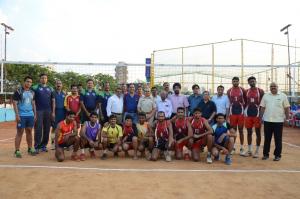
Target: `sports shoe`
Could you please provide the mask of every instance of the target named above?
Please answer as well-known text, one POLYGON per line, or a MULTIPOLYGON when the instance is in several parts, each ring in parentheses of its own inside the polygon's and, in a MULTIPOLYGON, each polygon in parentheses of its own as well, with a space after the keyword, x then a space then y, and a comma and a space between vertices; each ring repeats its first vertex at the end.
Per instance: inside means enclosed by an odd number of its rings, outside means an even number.
POLYGON ((169 152, 167 151, 164 152, 164 153, 166 161, 169 162, 172 160, 169 152))
POLYGON ((262 160, 265 160, 269 159, 269 156, 264 155, 262 158, 262 160))
POLYGON ((210 154, 208 154, 206 160, 207 158, 207 163, 210 164, 212 163, 212 159, 210 154))
POLYGON ((28 151, 27 151, 29 155, 33 156, 37 156, 35 155, 37 154, 34 148, 28 148, 28 151))
POLYGON ((48 152, 48 150, 46 146, 42 146, 41 148, 41 152, 48 152))
POLYGON ((227 165, 231 165, 232 164, 232 160, 230 156, 231 155, 226 155, 225 160, 225 164, 227 165))
POLYGON ((14 154, 16 158, 22 158, 21 152, 18 150, 16 150, 14 154))
POLYGON ((247 153, 242 147, 240 150, 240 156, 247 157, 247 153))
POLYGON ((259 152, 257 151, 256 150, 253 156, 253 158, 258 158, 259 156, 259 152))
POLYGON ((216 161, 220 161, 221 159, 221 157, 219 153, 218 155, 214 157, 215 162, 216 161))
POLYGON ((39 147, 34 147, 36 154, 39 154, 39 150, 40 151, 39 147))
POLYGON ((89 151, 90 155, 91 158, 94 159, 96 158, 95 151, 89 151))
POLYGON ((233 155, 235 153, 236 149, 234 147, 230 154, 231 155, 233 155))
POLYGON ((101 157, 100 156, 101 160, 106 160, 107 158, 107 154, 105 153, 103 153, 101 157))
POLYGON ((274 156, 276 157, 272 160, 275 161, 280 161, 281 157, 277 156, 274 156))
POLYGON ((72 154, 71 156, 71 160, 76 161, 80 161, 80 159, 78 155, 77 154, 75 155, 72 154))
POLYGON ((49 149, 54 150, 55 150, 55 146, 54 142, 52 143, 51 144, 51 148, 49 149))
POLYGON ((86 159, 86 157, 84 153, 81 153, 79 157, 80 161, 85 161, 86 159))

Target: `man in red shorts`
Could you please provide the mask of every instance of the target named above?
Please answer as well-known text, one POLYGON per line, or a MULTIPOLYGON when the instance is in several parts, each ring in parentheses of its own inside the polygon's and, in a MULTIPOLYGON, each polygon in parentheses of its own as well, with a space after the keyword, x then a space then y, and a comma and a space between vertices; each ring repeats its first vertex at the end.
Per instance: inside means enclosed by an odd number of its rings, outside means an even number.
MULTIPOLYGON (((240 155, 244 155, 245 153, 243 146, 244 144, 244 137, 243 133, 244 121, 244 110, 246 98, 246 93, 245 89, 239 86, 239 78, 237 77, 233 77, 232 82, 233 87, 228 90, 227 93, 230 102, 229 115, 230 125, 237 131, 238 128, 240 139, 240 146, 241 144, 240 151, 240 155)), ((234 153, 235 149, 235 146, 232 152, 234 153)))
POLYGON ((259 106, 262 98, 264 94, 264 91, 256 86, 256 78, 252 76, 248 78, 248 83, 250 87, 246 92, 246 98, 245 119, 245 126, 247 130, 248 152, 243 156, 251 156, 252 154, 252 132, 253 134, 252 128, 254 127, 255 128, 256 136, 256 149, 254 155, 253 153, 253 158, 258 158, 261 139, 261 121, 259 117, 259 106))
POLYGON ((202 113, 200 108, 195 108, 193 113, 193 117, 190 118, 190 121, 192 129, 193 134, 191 139, 192 145, 192 156, 193 160, 197 162, 198 161, 200 160, 200 151, 203 147, 207 146, 208 151, 207 156, 207 163, 211 164, 212 163, 211 152, 213 144, 213 137, 212 135, 213 131, 206 119, 201 116, 202 113))
POLYGON ((64 161, 65 157, 64 152, 64 148, 73 145, 73 152, 71 156, 71 159, 75 161, 80 161, 79 156, 78 158, 77 152, 79 148, 80 142, 80 140, 76 126, 76 122, 74 121, 75 115, 75 113, 71 111, 67 111, 66 115, 66 119, 60 122, 57 127, 55 131, 55 156, 58 162, 60 162, 64 161))
MULTIPOLYGON (((183 158, 183 150, 184 146, 188 148, 189 149, 191 148, 191 144, 189 141, 189 140, 192 136, 192 130, 191 125, 188 118, 185 117, 185 108, 183 107, 178 107, 177 110, 176 116, 173 118, 172 119, 173 135, 175 143, 175 149, 176 159, 180 160, 181 159, 183 158)), ((188 159, 189 159, 189 157, 185 158, 188 159)))
POLYGON ((75 113, 75 120, 77 124, 77 128, 80 128, 80 114, 81 110, 80 101, 80 97, 78 93, 78 89, 77 85, 73 85, 75 84, 71 85, 71 95, 68 95, 65 99, 65 107, 67 111, 71 111, 75 113))

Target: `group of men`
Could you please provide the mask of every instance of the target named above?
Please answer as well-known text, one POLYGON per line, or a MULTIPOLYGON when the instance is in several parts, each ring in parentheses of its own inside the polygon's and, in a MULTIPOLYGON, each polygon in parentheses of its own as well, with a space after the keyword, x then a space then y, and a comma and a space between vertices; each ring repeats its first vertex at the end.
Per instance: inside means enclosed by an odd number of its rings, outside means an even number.
POLYGON ((90 158, 95 158, 95 150, 102 150, 101 159, 108 159, 108 151, 112 151, 115 157, 119 152, 124 151, 126 156, 129 156, 128 150, 133 150, 133 159, 138 159, 138 151, 149 160, 156 160, 162 155, 167 161, 171 161, 171 151, 174 151, 176 159, 192 159, 196 161, 200 161, 200 153, 207 147, 207 163, 220 160, 220 154, 225 154, 225 164, 231 164, 235 147, 236 131, 239 130, 240 144, 240 155, 258 157, 261 138, 261 121, 263 116, 265 138, 263 160, 268 160, 272 135, 274 133, 276 147, 274 153, 276 162, 281 159, 282 125, 289 114, 289 104, 286 96, 278 90, 278 86, 271 82, 270 93, 264 94, 263 90, 257 87, 255 77, 248 77, 249 90, 239 86, 239 77, 232 78, 232 86, 225 96, 223 85, 218 86, 216 95, 210 99, 209 92, 205 91, 200 95, 200 86, 196 84, 192 86, 193 94, 188 97, 180 93, 181 89, 180 83, 174 83, 171 92, 169 83, 165 82, 159 96, 156 87, 149 88, 138 87, 137 92, 134 84, 124 85, 115 89, 115 94, 110 93, 110 84, 105 82, 103 92, 94 88, 94 81, 90 79, 86 81, 86 90, 76 85, 71 86, 69 95, 63 91, 63 86, 60 80, 56 81, 55 90, 47 85, 47 74, 40 74, 40 84, 32 86, 32 80, 30 76, 25 77, 23 86, 17 89, 13 96, 17 125, 17 132, 15 142, 15 156, 21 158, 20 145, 22 136, 25 129, 28 148, 28 154, 33 155, 48 151, 47 147, 51 126, 52 128, 52 142, 56 160, 61 161, 65 160, 64 151, 73 145, 72 160, 80 161, 86 160, 85 149, 89 149, 90 158), (243 149, 244 139, 243 129, 244 125, 247 130, 248 151, 243 149), (255 127, 256 137, 256 151, 252 153, 252 131, 255 127), (34 147, 32 143, 32 130, 34 126, 34 147))

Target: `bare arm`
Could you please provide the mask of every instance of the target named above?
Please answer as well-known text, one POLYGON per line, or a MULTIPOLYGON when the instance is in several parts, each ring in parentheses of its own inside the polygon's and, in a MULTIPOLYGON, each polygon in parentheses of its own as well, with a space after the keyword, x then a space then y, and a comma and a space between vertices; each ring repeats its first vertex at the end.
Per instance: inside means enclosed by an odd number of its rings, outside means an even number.
POLYGON ((54 140, 56 148, 58 148, 58 140, 59 134, 61 130, 60 124, 58 124, 57 128, 55 130, 55 139, 54 140))
POLYGON ((19 122, 20 120, 20 118, 17 105, 17 101, 13 100, 13 107, 15 112, 16 118, 16 122, 19 122))
POLYGON ((169 134, 169 140, 168 138, 169 144, 168 143, 169 147, 170 148, 173 142, 173 129, 171 124, 170 122, 168 126, 169 134))

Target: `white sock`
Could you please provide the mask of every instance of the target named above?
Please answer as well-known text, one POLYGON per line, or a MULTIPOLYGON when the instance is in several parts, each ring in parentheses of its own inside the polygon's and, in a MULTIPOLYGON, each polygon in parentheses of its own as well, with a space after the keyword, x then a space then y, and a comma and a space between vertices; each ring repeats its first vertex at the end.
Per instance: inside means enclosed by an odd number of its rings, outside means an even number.
POLYGON ((81 149, 81 153, 84 154, 85 153, 84 149, 81 149))
POLYGON ((258 152, 260 147, 261 146, 256 146, 256 151, 258 152))
POLYGON ((212 154, 210 153, 209 151, 207 154, 208 156, 212 154))
POLYGON ((243 144, 242 146, 241 144, 240 149, 243 150, 244 148, 243 144))
POLYGON ((248 145, 248 151, 252 151, 252 145, 248 145))
POLYGON ((107 149, 106 149, 102 152, 105 154, 107 154, 107 149))

